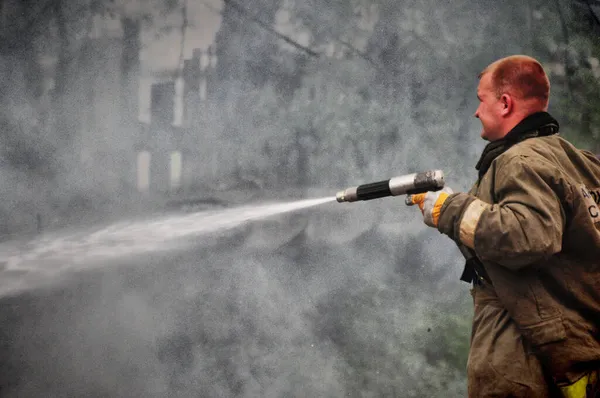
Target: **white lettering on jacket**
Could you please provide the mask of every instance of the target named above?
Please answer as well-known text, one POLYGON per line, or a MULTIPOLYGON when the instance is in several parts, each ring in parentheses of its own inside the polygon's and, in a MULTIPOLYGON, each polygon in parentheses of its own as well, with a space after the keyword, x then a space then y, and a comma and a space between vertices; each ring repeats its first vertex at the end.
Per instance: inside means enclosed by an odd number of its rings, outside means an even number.
POLYGON ((596 188, 590 189, 584 185, 580 185, 579 189, 588 213, 590 217, 594 223, 600 222, 600 188, 596 188))

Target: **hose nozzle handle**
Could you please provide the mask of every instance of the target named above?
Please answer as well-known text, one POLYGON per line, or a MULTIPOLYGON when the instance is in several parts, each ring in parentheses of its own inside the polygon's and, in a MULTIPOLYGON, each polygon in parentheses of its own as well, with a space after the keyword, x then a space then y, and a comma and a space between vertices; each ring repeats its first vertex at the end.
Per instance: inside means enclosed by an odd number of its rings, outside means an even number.
MULTIPOLYGON (((444 174, 442 170, 433 170, 425 172, 416 173, 395 177, 388 180, 371 183, 366 184, 340 191, 336 195, 337 202, 352 202, 362 200, 368 200, 380 198, 388 196, 395 196, 408 194, 409 196, 413 194, 424 193, 428 191, 436 191, 441 189, 445 186, 444 174)), ((413 205, 412 198, 407 197, 405 201, 407 205, 413 205)))

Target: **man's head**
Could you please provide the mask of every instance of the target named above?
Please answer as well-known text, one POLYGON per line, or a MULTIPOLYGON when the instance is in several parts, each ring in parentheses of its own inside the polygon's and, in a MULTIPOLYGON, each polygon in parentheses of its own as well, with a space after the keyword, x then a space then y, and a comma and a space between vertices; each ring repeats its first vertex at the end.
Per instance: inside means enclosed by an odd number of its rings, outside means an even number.
POLYGON ((479 76, 480 81, 477 94, 480 102, 474 116, 480 119, 483 127, 481 137, 486 140, 493 141, 501 139, 524 118, 534 113, 547 110, 550 90, 550 84, 547 76, 539 62, 533 58, 522 55, 516 55, 503 58, 491 64, 482 71, 479 76))

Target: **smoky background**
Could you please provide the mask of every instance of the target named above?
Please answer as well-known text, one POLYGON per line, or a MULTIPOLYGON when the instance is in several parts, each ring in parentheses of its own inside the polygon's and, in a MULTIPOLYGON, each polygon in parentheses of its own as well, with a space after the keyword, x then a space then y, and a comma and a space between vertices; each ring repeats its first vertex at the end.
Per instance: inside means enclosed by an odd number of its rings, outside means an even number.
MULTIPOLYGON (((554 86, 550 111, 562 121, 565 136, 592 149, 598 132, 592 97, 597 84, 599 47, 594 3, 523 1, 453 1, 451 6, 432 1, 338 1, 231 0, 63 1, 5 1, 1 3, 2 45, 0 49, 1 221, 5 248, 27 238, 59 229, 71 231, 98 223, 159 213, 225 208, 243 204, 334 195, 338 189, 429 169, 443 169, 454 191, 467 190, 477 177, 474 165, 485 143, 478 138, 480 126, 475 118, 477 73, 495 59, 515 53, 528 53, 542 60, 554 86)), ((464 396, 470 320, 469 286, 458 282, 463 262, 451 241, 423 224, 419 212, 405 206, 401 197, 367 202, 332 204, 245 224, 238 228, 202 237, 189 249, 107 260, 105 266, 66 275, 61 281, 0 298, 0 395, 8 397, 114 396, 119 397, 289 397, 464 396)), ((14 283, 28 272, 8 274, 0 264, 0 283, 14 283)))

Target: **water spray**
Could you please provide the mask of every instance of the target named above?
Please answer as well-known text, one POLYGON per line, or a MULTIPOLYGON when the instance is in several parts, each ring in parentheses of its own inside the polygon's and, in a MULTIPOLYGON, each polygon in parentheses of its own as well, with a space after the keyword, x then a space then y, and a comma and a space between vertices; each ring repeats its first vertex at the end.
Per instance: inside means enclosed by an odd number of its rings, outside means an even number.
POLYGON ((52 275, 70 270, 101 266, 109 259, 162 251, 179 250, 194 243, 197 237, 237 227, 245 223, 333 202, 349 202, 441 190, 444 186, 444 174, 440 169, 423 172, 399 176, 383 181, 365 184, 338 192, 335 197, 331 196, 322 198, 250 205, 225 209, 202 211, 189 214, 174 214, 135 221, 131 220, 114 223, 99 229, 84 230, 61 233, 44 233, 28 243, 25 251, 19 246, 7 244, 0 245, 0 297, 12 290, 29 286, 23 278, 27 275, 43 274, 46 280, 52 275), (8 283, 6 273, 18 275, 11 280, 15 283, 8 283))
POLYGON ((341 203, 376 199, 389 196, 408 195, 433 191, 437 191, 443 188, 445 183, 444 178, 444 174, 442 170, 432 170, 423 172, 404 175, 391 178, 387 180, 365 184, 355 187, 348 188, 336 194, 336 200, 341 203))

